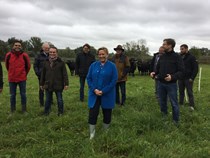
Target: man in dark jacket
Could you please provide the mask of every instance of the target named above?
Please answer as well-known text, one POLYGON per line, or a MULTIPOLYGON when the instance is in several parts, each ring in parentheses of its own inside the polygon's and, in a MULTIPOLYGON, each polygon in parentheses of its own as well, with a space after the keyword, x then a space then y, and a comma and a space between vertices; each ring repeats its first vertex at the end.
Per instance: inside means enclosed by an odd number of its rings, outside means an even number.
POLYGON ((46 92, 46 97, 44 114, 47 115, 49 114, 51 107, 52 100, 52 96, 53 92, 55 92, 57 100, 58 106, 58 116, 63 114, 64 110, 63 99, 62 94, 63 90, 67 90, 69 82, 68 81, 68 77, 65 64, 58 56, 58 51, 56 47, 51 47, 49 50, 49 58, 45 63, 43 67, 43 68, 40 81, 40 88, 46 92))
POLYGON ((0 64, 0 94, 2 92, 3 88, 3 72, 1 62, 0 64))
POLYGON ((179 87, 179 102, 182 106, 184 102, 185 92, 184 94, 185 88, 186 88, 189 100, 190 109, 193 110, 194 110, 194 104, 193 87, 193 83, 196 76, 198 72, 198 64, 195 57, 188 51, 188 46, 186 44, 182 44, 180 47, 181 56, 184 62, 185 69, 184 74, 184 78, 178 81, 179 87))
MULTIPOLYGON (((49 47, 50 47, 48 43, 44 43, 42 46, 42 50, 41 48, 40 54, 38 54, 38 55, 35 59, 34 65, 33 66, 35 73, 38 78, 39 83, 39 87, 40 87, 40 82, 41 74, 44 64, 44 62, 48 59, 49 53, 49 47)), ((39 88, 39 97, 40 106, 44 106, 44 91, 39 88)))
MULTIPOLYGON (((164 52, 164 47, 162 46, 158 49, 160 50, 156 53, 154 55, 151 62, 150 69, 150 73, 153 72, 157 71, 156 70, 156 67, 160 57, 164 52)), ((158 80, 155 79, 155 94, 157 99, 159 100, 158 93, 158 80)))
POLYGON ((173 119, 175 123, 179 123, 179 108, 177 96, 177 80, 182 78, 183 77, 184 69, 184 64, 182 59, 181 56, 174 52, 174 48, 176 43, 174 39, 169 38, 163 40, 163 46, 165 50, 165 52, 160 58, 158 62, 157 67, 155 72, 151 72, 150 75, 153 78, 157 78, 155 79, 159 80, 158 87, 158 94, 160 98, 160 105, 161 111, 163 115, 167 115, 168 114, 167 105, 167 96, 168 96, 171 102, 172 108, 173 119))
POLYGON ((83 51, 77 55, 76 59, 75 68, 75 74, 79 75, 80 81, 80 101, 84 102, 84 89, 86 77, 87 76, 90 65, 95 61, 95 56, 90 53, 90 45, 88 44, 84 44, 83 47, 83 51))

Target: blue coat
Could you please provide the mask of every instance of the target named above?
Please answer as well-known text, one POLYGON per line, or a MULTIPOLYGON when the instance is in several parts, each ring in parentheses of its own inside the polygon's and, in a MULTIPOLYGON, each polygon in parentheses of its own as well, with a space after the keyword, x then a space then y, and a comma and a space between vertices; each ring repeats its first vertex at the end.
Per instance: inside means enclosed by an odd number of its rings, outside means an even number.
POLYGON ((102 66, 100 61, 95 61, 97 62, 92 63, 89 69, 89 71, 87 77, 87 81, 89 89, 88 98, 88 107, 90 108, 94 107, 97 97, 97 96, 94 92, 95 89, 101 90, 103 94, 102 93, 101 100, 101 104, 102 108, 109 109, 113 109, 115 105, 115 98, 116 94, 115 90, 115 86, 118 78, 117 71, 115 64, 109 61, 108 61, 102 66))

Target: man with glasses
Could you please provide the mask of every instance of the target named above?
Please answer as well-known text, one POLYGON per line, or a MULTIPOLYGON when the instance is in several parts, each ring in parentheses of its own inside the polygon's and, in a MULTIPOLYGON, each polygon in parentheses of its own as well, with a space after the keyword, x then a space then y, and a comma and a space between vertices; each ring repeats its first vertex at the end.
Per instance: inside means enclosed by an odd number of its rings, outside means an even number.
MULTIPOLYGON (((39 87, 40 87, 40 83, 41 73, 43 69, 44 63, 48 58, 49 54, 49 47, 50 49, 49 43, 45 42, 47 43, 43 43, 42 48, 40 52, 36 58, 35 59, 34 66, 33 66, 35 73, 38 78, 39 83, 39 87)), ((39 88, 39 98, 40 106, 44 106, 44 91, 39 88)))

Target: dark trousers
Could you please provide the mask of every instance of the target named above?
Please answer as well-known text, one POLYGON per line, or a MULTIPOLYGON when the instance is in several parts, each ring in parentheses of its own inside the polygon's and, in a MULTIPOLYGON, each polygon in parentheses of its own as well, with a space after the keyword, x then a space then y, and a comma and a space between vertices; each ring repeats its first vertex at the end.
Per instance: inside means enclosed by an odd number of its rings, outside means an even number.
POLYGON ((116 104, 119 104, 123 105, 125 103, 126 97, 126 82, 124 81, 120 82, 117 82, 116 87, 116 104), (120 96, 119 92, 120 94, 119 90, 121 90, 121 97, 122 97, 120 102, 120 96))
MULTIPOLYGON (((97 97, 96 103, 95 104, 93 108, 90 108, 89 113, 89 124, 94 125, 97 123, 97 118, 99 113, 101 102, 101 97, 97 97)), ((103 114, 103 122, 107 124, 110 124, 111 120, 112 109, 106 109, 102 108, 103 114)))
POLYGON ((86 76, 80 76, 80 100, 83 101, 84 101, 84 88, 85 84, 86 76))
MULTIPOLYGON (((46 96, 45 107, 44 112, 45 114, 49 114, 50 110, 51 110, 51 106, 52 102, 53 91, 50 91, 46 90, 46 96)), ((63 100, 62 95, 62 91, 55 91, 56 96, 57 100, 58 108, 58 114, 63 114, 64 110, 63 100)))
POLYGON ((158 86, 159 81, 155 79, 154 82, 155 80, 155 95, 158 102, 160 105, 160 100, 158 92, 158 88, 159 84, 158 86))
POLYGON ((39 82, 39 100, 40 106, 44 106, 44 92, 40 87, 40 78, 38 78, 39 82))
POLYGON ((160 108, 162 113, 166 115, 168 114, 167 101, 167 96, 169 97, 171 104, 172 108, 173 120, 176 122, 180 121, 179 120, 179 108, 177 96, 177 84, 175 83, 169 83, 167 84, 159 82, 158 85, 158 90, 160 101, 160 108))
POLYGON ((22 111, 25 112, 26 110, 26 81, 23 81, 19 82, 9 82, 10 92, 10 100, 11 112, 14 112, 16 109, 16 96, 17 84, 19 87, 21 98, 22 111))
POLYGON ((180 80, 178 81, 179 89, 179 100, 180 104, 183 104, 184 102, 185 92, 185 88, 186 88, 189 100, 190 107, 191 106, 195 107, 194 106, 194 102, 193 87, 193 82, 190 82, 189 79, 185 79, 187 80, 180 80))

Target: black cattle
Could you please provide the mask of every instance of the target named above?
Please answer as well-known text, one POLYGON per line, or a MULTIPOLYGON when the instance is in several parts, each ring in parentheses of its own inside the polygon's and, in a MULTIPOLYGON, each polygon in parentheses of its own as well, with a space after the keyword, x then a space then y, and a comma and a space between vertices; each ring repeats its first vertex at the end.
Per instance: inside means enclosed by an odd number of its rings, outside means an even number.
POLYGON ((140 60, 137 62, 139 74, 142 75, 148 75, 149 73, 150 68, 151 60, 145 61, 140 60))
POLYGON ((130 58, 129 60, 130 64, 129 75, 134 76, 136 75, 134 74, 136 69, 136 59, 134 58, 130 58))
POLYGON ((70 70, 71 76, 73 76, 75 71, 75 61, 69 60, 65 63, 68 65, 68 66, 70 70))

